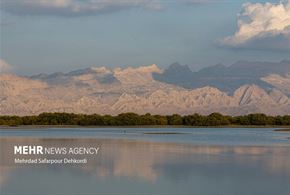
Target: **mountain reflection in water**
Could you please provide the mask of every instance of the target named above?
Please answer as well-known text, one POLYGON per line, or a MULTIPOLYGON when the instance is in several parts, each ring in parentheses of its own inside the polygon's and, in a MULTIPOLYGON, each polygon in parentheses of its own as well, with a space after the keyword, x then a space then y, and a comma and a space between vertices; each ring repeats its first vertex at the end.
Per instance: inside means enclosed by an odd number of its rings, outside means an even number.
MULTIPOLYGON (((290 194, 290 148, 286 146, 199 146, 196 145, 127 140, 87 138, 71 138, 67 139, 53 138, 36 138, 0 137, 1 147, 1 172, 0 177, 1 195, 31 195, 35 194, 64 195, 85 195, 98 194, 102 195, 139 194, 206 194, 251 194, 260 195, 274 194, 278 195, 290 194), (14 145, 41 145, 45 147, 101 147, 97 156, 88 156, 88 163, 76 165, 20 165, 14 164, 14 158, 13 149, 14 145)), ((25 158, 36 158, 26 154, 25 158)))

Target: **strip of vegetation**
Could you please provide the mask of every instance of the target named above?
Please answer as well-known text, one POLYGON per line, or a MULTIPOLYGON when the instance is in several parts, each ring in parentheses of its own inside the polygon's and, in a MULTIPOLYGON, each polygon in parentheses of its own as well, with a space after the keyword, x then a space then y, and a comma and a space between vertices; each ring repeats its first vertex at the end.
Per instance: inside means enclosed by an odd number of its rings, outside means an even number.
POLYGON ((225 126, 229 125, 248 126, 254 125, 255 126, 290 126, 290 115, 280 116, 268 116, 264 114, 251 114, 243 116, 226 116, 219 113, 213 113, 207 116, 196 114, 183 116, 176 114, 164 116, 160 115, 152 115, 150 114, 140 115, 133 113, 124 113, 116 116, 92 114, 93 115, 67 113, 43 113, 36 116, 0 116, 0 125, 5 126, 35 125, 68 125, 91 126, 152 126, 163 125, 161 126, 170 125, 197 126, 225 126))

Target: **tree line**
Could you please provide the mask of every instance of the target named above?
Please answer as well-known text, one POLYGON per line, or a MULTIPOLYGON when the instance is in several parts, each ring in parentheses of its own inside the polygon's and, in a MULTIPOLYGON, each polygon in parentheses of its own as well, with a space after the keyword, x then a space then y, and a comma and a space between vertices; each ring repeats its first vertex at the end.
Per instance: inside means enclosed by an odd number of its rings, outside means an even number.
POLYGON ((115 116, 94 114, 89 115, 85 114, 63 113, 43 113, 36 116, 0 116, 0 125, 7 126, 32 125, 68 125, 91 126, 145 126, 172 125, 195 126, 216 126, 239 125, 245 126, 249 125, 262 126, 269 125, 286 126, 290 125, 290 115, 280 116, 268 116, 260 113, 241 116, 229 116, 218 113, 213 113, 206 116, 198 114, 188 115, 182 116, 177 114, 169 115, 152 115, 150 114, 140 115, 133 113, 123 113, 115 116))

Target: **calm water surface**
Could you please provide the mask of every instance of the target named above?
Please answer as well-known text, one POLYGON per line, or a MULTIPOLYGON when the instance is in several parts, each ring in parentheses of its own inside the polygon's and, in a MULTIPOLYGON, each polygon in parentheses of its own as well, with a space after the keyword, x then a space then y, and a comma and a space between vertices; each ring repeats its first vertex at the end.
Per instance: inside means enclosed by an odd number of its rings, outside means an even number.
MULTIPOLYGON (((137 129, 131 128, 113 128, 95 129, 91 128, 75 129, 0 129, 0 136, 0 189, 1 195, 121 195, 229 195, 290 195, 290 133, 275 132, 271 129, 257 128, 247 128, 243 129, 235 128, 202 128, 198 129, 182 128, 153 128, 147 129, 141 128, 137 129), (92 156, 85 156, 89 159, 87 164, 56 165, 44 164, 14 164, 13 145, 40 145, 46 147, 99 147, 99 154, 92 156), (182 134, 160 134, 163 133, 178 133, 182 134)), ((31 154, 25 158, 35 158, 31 154)))

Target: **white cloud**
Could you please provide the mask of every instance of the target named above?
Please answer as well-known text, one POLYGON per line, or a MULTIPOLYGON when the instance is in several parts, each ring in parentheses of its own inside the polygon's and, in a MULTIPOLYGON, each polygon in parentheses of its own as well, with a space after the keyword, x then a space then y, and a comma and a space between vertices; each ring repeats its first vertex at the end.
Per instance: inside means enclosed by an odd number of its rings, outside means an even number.
POLYGON ((152 10, 161 10, 166 8, 167 4, 175 3, 182 4, 195 4, 221 1, 223 0, 2 0, 2 6, 5 11, 15 14, 22 15, 55 15, 70 16, 89 15, 107 13, 125 9, 134 8, 142 8, 152 10))
POLYGON ((233 36, 226 37, 221 41, 223 45, 239 48, 245 48, 268 49, 273 49, 290 50, 290 0, 285 1, 277 4, 267 3, 263 4, 259 3, 247 3, 243 5, 243 9, 238 16, 238 28, 236 32, 233 36))
POLYGON ((12 69, 12 65, 9 64, 4 60, 0 58, 0 73, 7 73, 11 71, 12 69))
POLYGON ((109 12, 136 7, 141 7, 147 9, 155 10, 159 10, 163 8, 159 0, 3 0, 3 6, 4 10, 16 14, 29 14, 65 15, 69 16, 82 15, 98 14, 99 13, 109 12))

